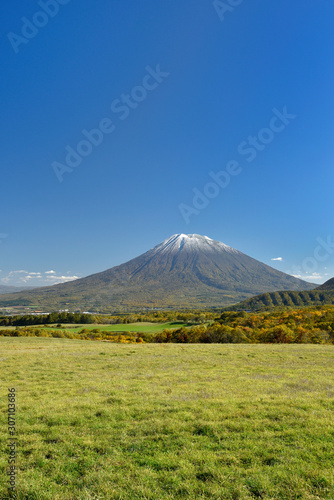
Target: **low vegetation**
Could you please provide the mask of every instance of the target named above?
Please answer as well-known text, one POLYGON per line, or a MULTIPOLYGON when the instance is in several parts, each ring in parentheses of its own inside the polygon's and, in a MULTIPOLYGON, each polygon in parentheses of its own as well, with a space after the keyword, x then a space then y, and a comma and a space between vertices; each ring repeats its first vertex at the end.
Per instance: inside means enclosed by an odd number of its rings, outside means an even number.
POLYGON ((188 324, 183 322, 161 323, 154 323, 140 322, 142 323, 107 325, 91 324, 87 325, 65 324, 34 326, 18 327, 20 326, 0 327, 0 336, 21 337, 43 337, 64 338, 86 340, 93 340, 115 342, 148 342, 152 340, 154 334, 161 332, 166 329, 188 328, 188 324))
POLYGON ((111 342, 144 342, 167 343, 297 343, 334 344, 334 306, 324 306, 253 313, 242 311, 225 311, 219 315, 212 312, 202 313, 195 312, 179 313, 154 313, 154 317, 147 316, 99 317, 89 316, 90 323, 84 324, 72 324, 66 322, 73 319, 72 315, 64 313, 55 317, 65 320, 66 323, 33 325, 34 317, 24 316, 25 317, 0 318, 0 324, 8 323, 12 326, 0 326, 0 336, 14 336, 51 337, 90 340, 103 340, 111 342), (175 321, 160 322, 172 318, 179 318, 175 321), (143 321, 154 318, 155 322, 143 321), (134 324, 129 321, 138 320, 134 324), (103 325, 102 320, 108 323, 103 325))

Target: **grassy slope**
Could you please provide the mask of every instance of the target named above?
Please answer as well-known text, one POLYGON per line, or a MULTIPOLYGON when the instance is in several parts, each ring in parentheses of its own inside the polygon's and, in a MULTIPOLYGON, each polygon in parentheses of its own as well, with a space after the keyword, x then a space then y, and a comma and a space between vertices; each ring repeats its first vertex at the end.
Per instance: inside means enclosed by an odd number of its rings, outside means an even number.
MULTIPOLYGON (((2 383, 1 387, 0 438, 2 451, 7 439, 6 425, 7 387, 15 387, 17 391, 18 473, 19 499, 39 500, 182 499, 295 499, 334 499, 333 470, 334 351, 332 346, 298 345, 125 345, 66 340, 62 339, 0 338, 2 383)), ((5 498, 6 473, 6 453, 0 455, 0 498, 5 498)))

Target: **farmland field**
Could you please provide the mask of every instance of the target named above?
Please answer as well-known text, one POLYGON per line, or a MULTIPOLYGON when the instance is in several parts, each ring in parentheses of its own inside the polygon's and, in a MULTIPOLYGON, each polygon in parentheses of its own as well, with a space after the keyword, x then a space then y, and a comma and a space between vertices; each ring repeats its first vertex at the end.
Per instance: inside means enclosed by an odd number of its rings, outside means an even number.
MULTIPOLYGON (((120 324, 107 325, 109 324, 92 324, 70 325, 64 324, 62 325, 64 329, 68 329, 76 333, 83 329, 97 329, 105 331, 116 332, 134 332, 157 333, 162 331, 165 329, 174 328, 176 329, 186 325, 182 322, 159 323, 141 322, 136 323, 120 324)), ((49 329, 54 329, 56 325, 49 325, 49 329)))
MULTIPOLYGON (((165 329, 176 329, 184 326, 188 326, 186 323, 182 322, 156 323, 144 322, 135 322, 137 323, 119 324, 69 324, 65 323, 61 326, 60 330, 67 330, 76 333, 83 329, 90 330, 97 329, 102 331, 117 332, 125 332, 156 333, 161 332, 165 329)), ((27 328, 42 328, 47 331, 56 329, 57 324, 51 324, 49 325, 32 325, 27 328)), ((0 326, 0 330, 7 330, 14 329, 17 327, 9 326, 0 326)))
POLYGON ((128 500, 207 499, 246 500, 260 498, 266 500, 313 500, 334 498, 333 468, 334 458, 334 353, 332 345, 192 344, 120 344, 49 338, 2 337, 0 341, 1 396, 0 415, 0 499, 7 498, 8 475, 7 428, 7 388, 16 388, 17 474, 17 498, 21 500, 128 500))

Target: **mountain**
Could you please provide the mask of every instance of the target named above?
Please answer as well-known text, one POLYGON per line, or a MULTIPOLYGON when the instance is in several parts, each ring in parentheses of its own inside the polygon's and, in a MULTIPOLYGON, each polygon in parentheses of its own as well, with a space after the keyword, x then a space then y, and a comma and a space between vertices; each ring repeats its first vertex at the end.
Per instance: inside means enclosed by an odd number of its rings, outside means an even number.
POLYGON ((263 311, 290 307, 294 308, 301 307, 306 307, 328 305, 334 305, 334 290, 330 291, 321 290, 317 288, 311 291, 281 291, 261 294, 236 304, 225 309, 232 310, 257 311, 263 311))
POLYGON ((262 292, 269 292, 277 290, 308 290, 315 286, 274 269, 221 242, 212 240, 206 236, 178 234, 172 236, 145 253, 123 264, 93 275, 73 281, 33 290, 27 292, 0 296, 0 306, 8 306, 19 305, 44 307, 48 309, 71 309, 78 308, 97 311, 133 310, 143 308, 173 308, 223 306, 232 304, 262 292))
POLYGON ((311 291, 283 291, 261 294, 236 304, 227 308, 230 310, 248 310, 255 311, 270 310, 275 308, 290 307, 298 307, 330 305, 334 305, 334 278, 331 278, 323 284, 315 288, 311 291))
POLYGON ((331 278, 323 284, 316 288, 316 290, 330 291, 334 291, 334 278, 331 278))
POLYGON ((20 287, 14 286, 0 285, 0 295, 3 294, 7 294, 22 291, 33 289, 35 287, 20 287))

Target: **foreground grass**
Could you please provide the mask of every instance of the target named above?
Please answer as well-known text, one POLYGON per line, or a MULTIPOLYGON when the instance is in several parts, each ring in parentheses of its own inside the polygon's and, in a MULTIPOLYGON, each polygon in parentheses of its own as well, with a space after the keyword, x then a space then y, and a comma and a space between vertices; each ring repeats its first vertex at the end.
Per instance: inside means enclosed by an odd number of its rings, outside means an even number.
POLYGON ((243 345, 115 344, 62 339, 0 338, 1 406, 0 499, 7 499, 7 455, 5 449, 7 437, 7 387, 15 387, 17 392, 18 480, 18 498, 29 500, 172 499, 177 498, 242 500, 260 498, 267 500, 318 499, 334 500, 333 467, 334 354, 333 346, 317 345, 243 345))

